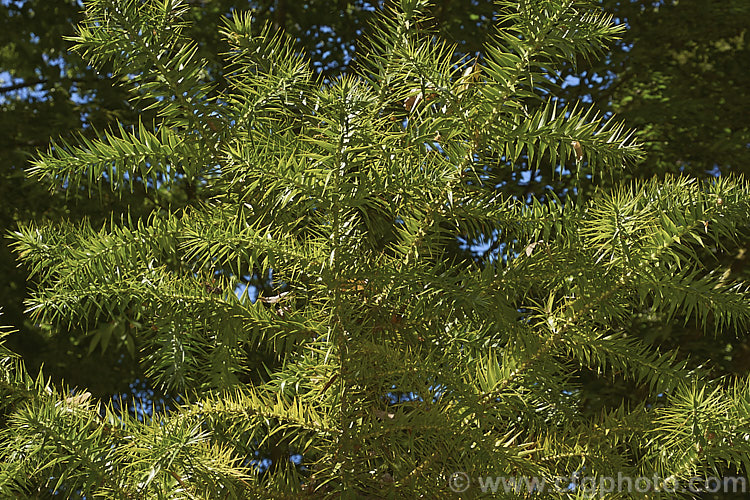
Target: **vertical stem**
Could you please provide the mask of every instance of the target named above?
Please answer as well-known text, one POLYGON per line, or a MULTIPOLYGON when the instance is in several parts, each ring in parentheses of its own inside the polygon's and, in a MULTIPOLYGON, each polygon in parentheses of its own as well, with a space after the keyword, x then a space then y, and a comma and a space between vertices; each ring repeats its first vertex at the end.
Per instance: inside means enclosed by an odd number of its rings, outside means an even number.
POLYGON ((343 178, 346 174, 347 150, 349 131, 348 108, 346 101, 348 92, 346 88, 342 88, 344 103, 340 118, 340 130, 338 150, 333 167, 339 167, 338 175, 334 175, 333 210, 333 224, 332 231, 333 245, 331 260, 331 266, 333 274, 334 298, 332 318, 332 330, 339 353, 341 394, 340 407, 340 415, 341 437, 337 452, 341 478, 341 489, 342 499, 353 493, 353 486, 350 475, 350 459, 351 445, 349 403, 350 395, 349 390, 350 382, 347 377, 347 367, 349 359, 349 348, 346 329, 342 321, 342 309, 341 296, 342 290, 341 235, 341 186, 343 178))

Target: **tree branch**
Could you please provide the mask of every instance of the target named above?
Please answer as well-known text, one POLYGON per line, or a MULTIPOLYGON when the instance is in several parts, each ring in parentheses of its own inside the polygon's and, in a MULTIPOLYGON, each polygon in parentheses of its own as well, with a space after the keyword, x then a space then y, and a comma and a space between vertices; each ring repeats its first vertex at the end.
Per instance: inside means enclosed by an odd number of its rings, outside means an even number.
MULTIPOLYGON (((32 81, 26 81, 2 87, 0 87, 0 94, 7 93, 26 88, 32 87, 38 85, 43 85, 50 82, 50 80, 45 78, 32 81)), ((98 80, 104 80, 95 76, 93 77, 89 76, 84 78, 67 78, 54 81, 62 83, 68 82, 69 84, 100 81, 98 80)))
POLYGON ((46 79, 41 79, 39 80, 23 82, 11 85, 0 87, 0 93, 6 93, 25 88, 32 87, 38 85, 47 83, 49 81, 46 79))

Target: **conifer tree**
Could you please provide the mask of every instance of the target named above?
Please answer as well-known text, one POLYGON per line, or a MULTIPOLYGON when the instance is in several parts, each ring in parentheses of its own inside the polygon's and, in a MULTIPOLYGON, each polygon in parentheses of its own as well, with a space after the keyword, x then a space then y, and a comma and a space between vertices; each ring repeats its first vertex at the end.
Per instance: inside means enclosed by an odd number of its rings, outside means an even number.
MULTIPOLYGON (((583 106, 554 100, 559 64, 597 55, 622 29, 582 0, 502 1, 493 39, 477 57, 462 56, 430 30, 423 0, 405 0, 382 17, 357 67, 343 77, 323 81, 287 37, 239 12, 225 23, 230 90, 219 92, 208 82, 194 44, 183 36, 186 1, 90 0, 75 43, 92 64, 127 78, 133 104, 157 112, 154 122, 123 125, 75 143, 60 141, 37 158, 32 176, 56 189, 94 190, 105 177, 116 194, 179 183, 193 187, 186 207, 164 208, 148 217, 113 218, 101 228, 85 224, 26 225, 14 235, 19 259, 32 270, 37 286, 27 305, 35 321, 89 328, 103 320, 128 325, 119 336, 97 329, 92 341, 104 346, 119 342, 146 367, 153 382, 182 397, 179 406, 146 418, 93 400, 85 391, 65 392, 27 374, 11 352, 1 352, 0 492, 4 496, 114 498, 442 498, 454 494, 456 472, 472 480, 462 498, 482 497, 479 478, 516 475, 554 481, 558 476, 683 478, 711 474, 727 465, 749 469, 750 387, 747 380, 713 380, 672 352, 659 352, 623 333, 630 315, 644 311, 669 317, 687 313, 707 333, 746 326, 750 317, 748 287, 696 258, 698 247, 719 255, 747 233, 749 186, 741 179, 696 180, 671 178, 629 184, 585 198, 573 192, 518 199, 507 195, 486 176, 487 167, 512 169, 523 154, 530 166, 579 177, 608 175, 633 163, 642 154, 623 126, 583 106), (623 404, 592 418, 577 410, 586 397, 574 376, 584 369, 645 384, 651 397, 636 405, 623 404), (452 241, 478 242, 491 236, 502 242, 495 260, 477 263, 448 252, 452 241), (236 292, 249 276, 268 276, 272 293, 236 292)), ((581 487, 558 495, 583 496, 581 487)))

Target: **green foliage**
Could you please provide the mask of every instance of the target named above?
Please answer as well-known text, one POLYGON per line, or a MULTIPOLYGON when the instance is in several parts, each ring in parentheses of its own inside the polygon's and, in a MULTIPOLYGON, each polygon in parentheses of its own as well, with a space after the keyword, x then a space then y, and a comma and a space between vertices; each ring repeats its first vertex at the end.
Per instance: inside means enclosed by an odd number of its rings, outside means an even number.
POLYGON ((287 36, 254 27, 251 15, 237 14, 225 23, 228 90, 218 91, 207 78, 197 46, 187 36, 183 1, 91 0, 76 39, 78 50, 127 79, 132 103, 147 108, 156 117, 131 129, 119 126, 92 139, 60 142, 35 160, 33 174, 52 188, 148 193, 162 183, 182 182, 203 194, 145 216, 113 216, 99 228, 88 221, 20 226, 13 246, 38 286, 27 302, 36 322, 91 332, 93 348, 109 349, 113 338, 142 363, 152 381, 185 397, 178 408, 141 419, 80 394, 68 395, 29 375, 4 352, 0 490, 4 496, 57 495, 118 498, 169 497, 445 497, 451 474, 560 476, 583 470, 588 477, 709 475, 717 466, 747 467, 750 396, 746 380, 725 380, 627 334, 631 317, 642 313, 668 319, 684 314, 708 333, 749 325, 748 285, 707 267, 704 257, 733 250, 747 231, 750 187, 741 177, 703 182, 673 177, 597 191, 592 197, 544 195, 527 200, 498 191, 486 172, 517 167, 523 153, 536 168, 603 175, 638 161, 642 151, 622 125, 572 103, 562 107, 552 98, 561 62, 594 55, 621 32, 607 16, 583 1, 499 2, 502 17, 481 57, 469 60, 427 27, 424 1, 405 0, 382 16, 357 70, 333 79, 320 78, 287 36), (585 370, 598 378, 631 380, 647 393, 637 404, 625 398, 595 415, 585 409, 591 394, 575 377, 585 370), (457 237, 472 241, 489 234, 501 235, 505 244, 495 260, 479 265, 450 251, 457 237), (272 288, 255 299, 235 291, 252 276, 270 276, 272 288))
MULTIPOLYGON (((620 177, 624 179, 638 179, 682 173, 700 178, 737 173, 747 174, 747 166, 750 162, 746 114, 750 106, 748 74, 740 62, 748 57, 748 45, 743 42, 750 15, 747 2, 730 0, 716 3, 636 0, 627 2, 602 0, 602 8, 629 25, 619 42, 611 45, 611 51, 605 58, 565 69, 562 74, 576 76, 560 94, 563 99, 592 101, 596 108, 616 113, 624 122, 638 130, 636 136, 646 153, 636 168, 623 171, 620 177)), ((726 328, 713 336, 703 336, 698 326, 678 309, 674 318, 665 322, 663 317, 646 314, 635 315, 628 332, 646 341, 670 350, 679 347, 682 357, 691 359, 697 365, 708 359, 712 376, 747 376, 750 347, 745 328, 726 328)), ((697 247, 696 255, 708 269, 736 280, 748 280, 747 240, 738 235, 738 243, 721 254, 697 247)), ((603 387, 594 381, 601 394, 614 389, 615 399, 633 389, 617 384, 603 387)), ((551 183, 558 192, 560 186, 546 176, 529 184, 529 191, 538 191, 540 186, 551 183)), ((636 389, 634 401, 645 395, 636 389)))
POLYGON ((750 105, 748 73, 739 62, 750 58, 750 47, 747 41, 747 27, 750 22, 750 6, 742 0, 731 0, 713 3, 681 1, 654 2, 643 0, 627 2, 602 0, 602 8, 628 23, 629 28, 607 59, 579 68, 580 82, 567 91, 570 97, 589 96, 599 107, 611 110, 632 126, 637 127, 639 138, 648 154, 640 168, 629 174, 638 177, 645 177, 660 173, 685 171, 700 176, 717 170, 747 174, 747 166, 750 162, 750 129, 745 118, 750 105))

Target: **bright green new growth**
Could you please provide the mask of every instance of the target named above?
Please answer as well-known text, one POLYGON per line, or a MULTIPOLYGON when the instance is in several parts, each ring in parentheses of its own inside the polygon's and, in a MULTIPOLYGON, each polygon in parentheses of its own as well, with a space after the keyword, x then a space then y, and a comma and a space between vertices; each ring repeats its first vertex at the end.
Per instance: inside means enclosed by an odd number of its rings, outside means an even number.
POLYGON ((555 69, 560 61, 595 56, 620 30, 586 2, 569 0, 505 2, 494 42, 479 59, 463 58, 427 29, 420 1, 408 0, 381 20, 357 74, 322 82, 288 39, 265 28, 258 33, 249 15, 237 14, 225 24, 231 87, 219 90, 208 82, 194 44, 180 36, 185 3, 91 0, 76 48, 100 68, 126 80, 135 103, 159 110, 158 123, 118 128, 77 145, 60 143, 38 158, 32 174, 54 187, 91 189, 103 175, 120 191, 131 185, 182 182, 200 189, 186 210, 159 210, 146 220, 113 220, 102 229, 64 224, 25 228, 15 235, 19 256, 39 283, 28 304, 36 321, 92 328, 103 321, 128 325, 119 338, 100 330, 91 349, 118 342, 147 366, 153 382, 187 397, 183 406, 145 422, 85 400, 69 398, 26 375, 9 353, 3 356, 0 492, 11 497, 57 491, 59 495, 114 498, 251 498, 312 496, 446 498, 451 474, 555 477, 581 471, 587 476, 691 477, 728 464, 739 467, 750 453, 750 387, 746 381, 708 380, 672 353, 661 353, 624 333, 628 317, 643 310, 669 317, 687 314, 708 330, 749 324, 748 287, 710 269, 698 256, 726 250, 748 226, 750 192, 744 181, 721 179, 707 185, 685 179, 656 180, 575 201, 550 194, 529 201, 508 198, 486 180, 486 167, 511 168, 524 158, 529 169, 567 166, 575 172, 610 172, 638 160, 639 150, 622 126, 574 103, 562 106, 553 99, 555 69), (594 419, 575 410, 583 396, 572 375, 581 368, 646 384, 661 404, 615 408, 594 419), (448 249, 457 236, 470 241, 497 233, 507 245, 497 261, 478 264, 457 259, 448 249), (279 294, 254 301, 233 291, 244 275, 271 275, 279 294), (266 457, 274 463, 262 474, 251 461, 266 457), (288 459, 301 454, 302 467, 288 459))

